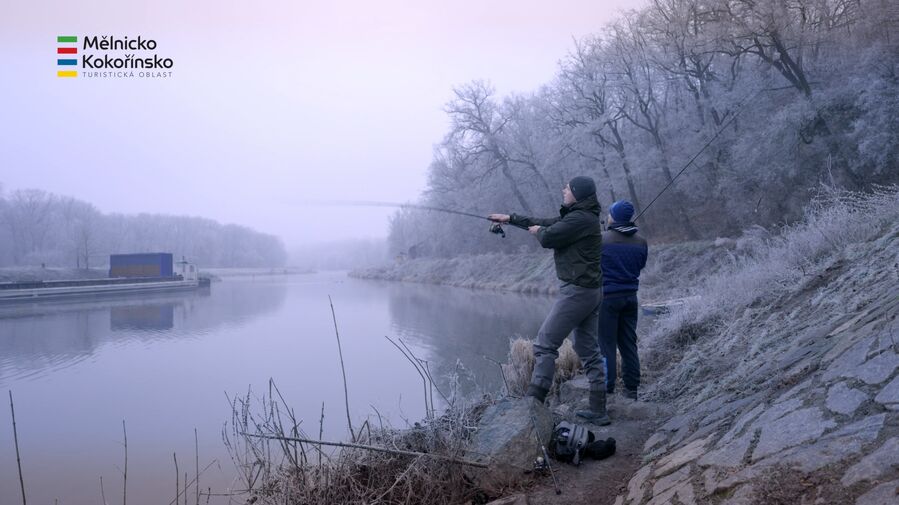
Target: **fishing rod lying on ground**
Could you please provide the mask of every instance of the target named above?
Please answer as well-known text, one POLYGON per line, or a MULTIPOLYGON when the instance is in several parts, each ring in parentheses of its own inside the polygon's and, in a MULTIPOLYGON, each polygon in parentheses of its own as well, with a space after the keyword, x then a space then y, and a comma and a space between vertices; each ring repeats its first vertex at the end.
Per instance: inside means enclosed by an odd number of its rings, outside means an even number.
POLYGON ((529 412, 535 432, 535 436, 543 454, 542 458, 539 458, 535 464, 535 469, 548 469, 552 479, 554 488, 556 495, 560 495, 562 492, 550 462, 550 458, 544 443, 540 435, 539 428, 536 418, 532 410, 529 412))
MULTIPOLYGON (((503 238, 507 237, 501 223, 492 221, 488 217, 468 212, 431 206, 414 204, 406 204, 389 202, 373 201, 335 201, 324 203, 327 205, 352 206, 376 207, 399 208, 406 208, 439 212, 475 218, 490 221, 491 225, 489 229, 491 233, 498 234, 503 238)), ((529 229, 525 226, 509 222, 510 225, 524 230, 529 229)))

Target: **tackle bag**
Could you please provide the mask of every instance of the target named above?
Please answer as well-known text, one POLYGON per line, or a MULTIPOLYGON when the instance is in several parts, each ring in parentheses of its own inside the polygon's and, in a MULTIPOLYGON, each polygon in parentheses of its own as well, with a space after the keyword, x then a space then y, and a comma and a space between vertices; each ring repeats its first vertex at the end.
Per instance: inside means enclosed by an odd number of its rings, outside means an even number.
POLYGON ((554 428, 550 447, 553 457, 559 461, 568 462, 578 466, 584 457, 599 460, 604 459, 614 454, 616 450, 616 443, 614 438, 609 438, 605 440, 597 440, 594 434, 581 425, 563 421, 554 428))

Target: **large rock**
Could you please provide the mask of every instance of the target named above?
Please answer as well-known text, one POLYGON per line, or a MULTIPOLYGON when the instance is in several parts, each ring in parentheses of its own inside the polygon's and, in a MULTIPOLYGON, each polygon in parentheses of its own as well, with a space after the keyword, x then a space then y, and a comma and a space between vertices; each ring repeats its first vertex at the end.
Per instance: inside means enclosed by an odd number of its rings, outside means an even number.
POLYGON ((880 448, 870 454, 848 469, 842 480, 843 486, 849 486, 857 482, 866 480, 875 481, 895 467, 899 467, 899 438, 890 438, 880 448))
POLYGON ((472 450, 476 453, 476 457, 493 467, 513 472, 531 470, 537 457, 542 456, 539 440, 548 445, 554 424, 549 408, 529 397, 519 399, 505 399, 487 408, 483 414, 473 439, 472 450))
POLYGON ((777 403, 764 409, 763 413, 759 417, 755 426, 759 427, 772 424, 777 420, 798 409, 803 405, 803 398, 795 398, 777 403))
POLYGON ((657 432, 650 437, 645 443, 643 449, 644 453, 648 453, 654 448, 661 443, 667 441, 667 435, 661 432, 657 432))
POLYGON ((826 401, 826 405, 828 409, 836 413, 847 415, 851 415, 869 396, 860 390, 848 387, 843 381, 830 388, 827 395, 826 401))
POLYGON ((646 493, 644 485, 651 473, 652 469, 652 465, 645 465, 632 477, 628 484, 627 492, 628 491, 627 501, 630 503, 641 503, 646 493))
POLYGON ((758 480, 772 467, 783 465, 808 473, 815 471, 827 465, 835 464, 855 457, 862 452, 863 446, 877 439, 886 418, 886 413, 868 417, 827 434, 811 444, 794 447, 772 455, 734 473, 732 469, 722 468, 711 468, 704 473, 706 491, 711 494, 723 492, 737 485, 758 480))
POLYGON ((658 494, 654 495, 652 499, 647 502, 647 505, 670 505, 675 502, 672 500, 676 497, 678 501, 676 502, 685 505, 696 505, 695 491, 694 493, 692 481, 688 480, 679 484, 675 487, 670 488, 658 494))
POLYGON ((765 404, 759 404, 747 412, 742 413, 735 421, 732 428, 726 433, 718 443, 717 447, 722 447, 728 444, 737 437, 741 433, 748 423, 755 419, 760 414, 765 410, 765 404))
POLYGON ((655 477, 662 477, 705 454, 705 448, 712 436, 702 439, 696 440, 682 447, 663 458, 659 461, 655 473, 655 477))
POLYGON ((843 374, 846 376, 858 378, 868 384, 879 384, 888 379, 899 365, 899 355, 892 352, 886 352, 869 360, 863 365, 856 369, 843 374))
POLYGON ((670 489, 682 483, 690 478, 691 474, 690 467, 684 466, 678 471, 665 476, 657 480, 653 486, 652 490, 654 498, 660 496, 670 489))
POLYGON ((817 408, 808 408, 795 411, 769 424, 761 425, 762 431, 757 445, 752 456, 753 462, 770 455, 775 454, 785 449, 820 437, 826 430, 837 425, 833 421, 824 419, 821 410, 817 408))
POLYGON ((899 499, 899 480, 895 480, 878 486, 861 496, 856 501, 856 505, 895 505, 899 499))
POLYGON ((823 436, 814 443, 795 448, 769 458, 775 461, 809 473, 828 465, 837 463, 851 458, 863 451, 863 446, 877 439, 879 433, 884 423, 885 415, 877 415, 868 417, 823 436))
POLYGON ((751 445, 754 436, 754 432, 749 432, 732 441, 728 444, 722 447, 706 453, 699 459, 699 465, 704 467, 709 466, 713 466, 731 468, 736 468, 742 465, 746 454, 751 445))
POLYGON ((897 376, 886 386, 885 386, 875 398, 875 401, 884 405, 893 410, 899 410, 899 376, 897 376))
POLYGON ((824 382, 829 382, 841 376, 853 376, 855 371, 866 361, 868 353, 876 337, 870 336, 856 341, 848 350, 844 347, 853 340, 849 337, 829 352, 822 361, 826 362, 832 360, 823 377, 824 382))

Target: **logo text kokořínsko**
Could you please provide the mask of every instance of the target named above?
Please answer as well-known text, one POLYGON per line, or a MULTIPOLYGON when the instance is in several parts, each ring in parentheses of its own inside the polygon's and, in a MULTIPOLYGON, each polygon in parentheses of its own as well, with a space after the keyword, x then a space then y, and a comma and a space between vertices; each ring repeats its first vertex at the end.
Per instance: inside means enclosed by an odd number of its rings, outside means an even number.
POLYGON ((161 55, 156 52, 158 45, 157 41, 139 36, 135 38, 104 35, 91 35, 80 37, 81 43, 79 48, 79 36, 61 35, 57 37, 57 56, 57 77, 112 78, 168 78, 173 76, 174 59, 165 55, 161 55), (80 65, 81 72, 72 68, 80 65))

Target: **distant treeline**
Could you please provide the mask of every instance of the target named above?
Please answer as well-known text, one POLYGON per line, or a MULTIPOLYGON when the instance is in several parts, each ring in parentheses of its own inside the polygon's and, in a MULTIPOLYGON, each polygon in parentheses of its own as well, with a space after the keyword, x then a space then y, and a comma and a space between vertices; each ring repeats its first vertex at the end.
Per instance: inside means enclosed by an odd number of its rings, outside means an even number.
MULTIPOLYGON (((894 0, 652 0, 646 8, 625 14, 593 36, 577 41, 553 80, 532 94, 498 97, 489 83, 478 81, 459 86, 445 109, 452 126, 436 149, 422 203, 484 214, 494 212, 552 215, 557 212, 563 185, 575 174, 594 176, 604 210, 616 199, 630 199, 640 211, 719 130, 720 134, 640 221, 645 232, 655 241, 675 241, 734 234, 750 225, 778 226, 800 218, 805 206, 823 186, 865 191, 875 185, 899 182, 899 4, 894 0)), ((534 241, 517 229, 504 241, 486 232, 486 226, 468 218, 406 209, 393 216, 389 241, 392 253, 437 256, 534 247, 534 241)))
POLYGON ((5 195, 0 186, 0 266, 60 266, 82 268, 101 267, 108 264, 108 255, 114 253, 147 252, 172 252, 178 260, 183 256, 202 267, 260 267, 283 266, 288 258, 280 238, 237 225, 224 225, 210 219, 154 214, 123 215, 101 213, 91 203, 34 189, 17 190, 5 195))

